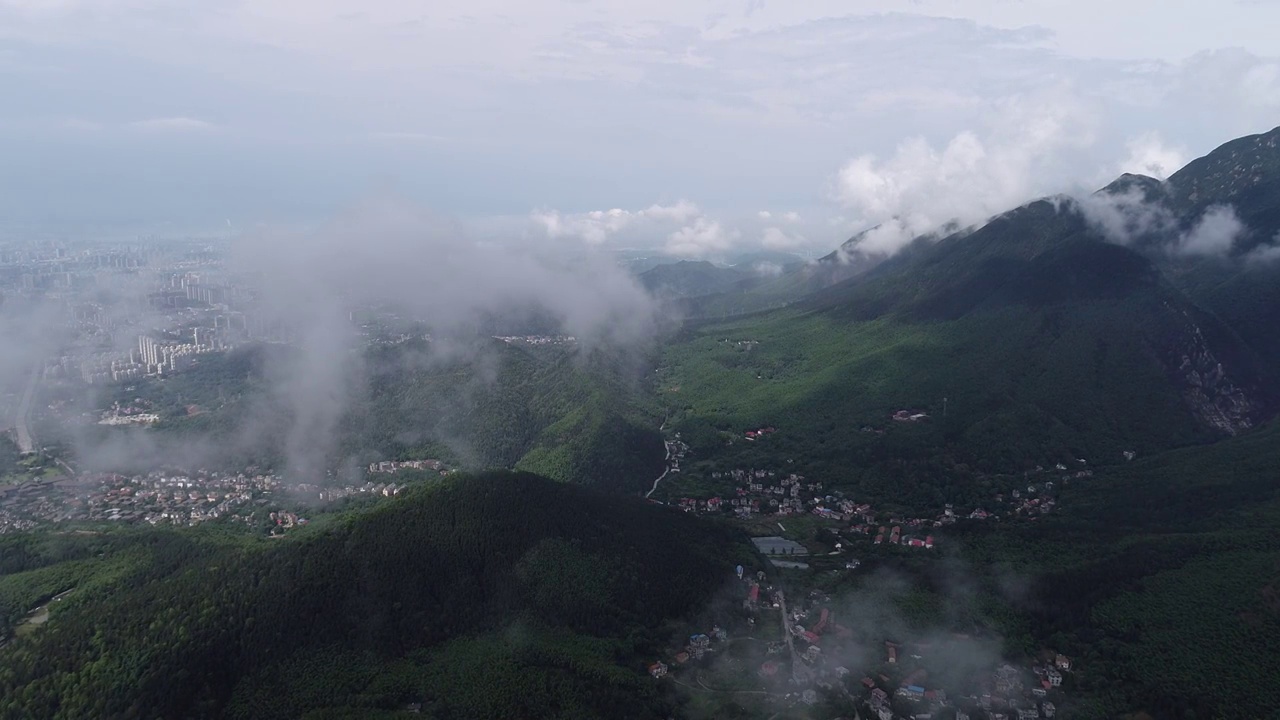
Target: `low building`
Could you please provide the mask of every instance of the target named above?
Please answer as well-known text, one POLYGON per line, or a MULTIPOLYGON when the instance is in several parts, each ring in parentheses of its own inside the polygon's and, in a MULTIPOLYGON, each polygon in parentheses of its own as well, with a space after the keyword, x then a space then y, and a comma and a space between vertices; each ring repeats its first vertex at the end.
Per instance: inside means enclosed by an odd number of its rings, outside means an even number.
POLYGON ((796 555, 805 556, 809 554, 805 546, 792 540, 776 536, 752 538, 752 542, 762 554, 770 556, 777 555, 796 555))

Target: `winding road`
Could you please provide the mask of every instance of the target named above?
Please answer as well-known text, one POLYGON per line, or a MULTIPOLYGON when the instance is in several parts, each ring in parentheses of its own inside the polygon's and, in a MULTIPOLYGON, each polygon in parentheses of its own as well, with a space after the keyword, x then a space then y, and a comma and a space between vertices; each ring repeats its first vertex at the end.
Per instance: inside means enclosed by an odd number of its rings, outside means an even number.
POLYGON ((655 492, 662 479, 664 479, 670 470, 670 463, 672 444, 664 440, 664 444, 666 448, 666 456, 664 462, 666 462, 666 466, 662 474, 656 478, 651 489, 643 496, 647 499, 655 492))

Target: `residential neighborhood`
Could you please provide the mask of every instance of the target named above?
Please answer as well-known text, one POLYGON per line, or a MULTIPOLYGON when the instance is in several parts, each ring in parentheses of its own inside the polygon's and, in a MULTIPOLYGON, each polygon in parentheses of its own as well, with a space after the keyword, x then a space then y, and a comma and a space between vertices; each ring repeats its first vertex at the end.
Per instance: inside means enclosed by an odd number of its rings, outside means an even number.
MULTIPOLYGON (((866 627, 857 616, 842 616, 841 602, 816 589, 793 600, 763 570, 735 579, 743 594, 741 613, 723 619, 704 632, 695 631, 663 657, 647 665, 648 674, 657 682, 671 682, 694 694, 718 693, 733 680, 749 673, 769 713, 827 702, 850 708, 859 717, 881 720, 917 720, 925 718, 984 720, 1054 720, 1059 705, 1068 699, 1073 662, 1063 654, 1047 650, 1027 665, 1001 662, 988 640, 955 633, 919 639, 874 638, 876 629, 866 627), (973 670, 954 671, 958 657, 973 670), (990 657, 988 666, 976 661, 990 657)), ((792 547, 778 538, 757 538, 756 546, 768 555, 792 547)))
MULTIPOLYGON (((283 529, 306 523, 283 511, 285 507, 298 509, 355 496, 398 496, 405 485, 392 482, 337 483, 326 485, 311 483, 289 483, 285 478, 269 473, 250 471, 235 474, 214 472, 157 471, 132 475, 105 473, 64 476, 0 488, 0 534, 32 529, 42 524, 79 521, 105 521, 192 526, 224 518, 247 523, 258 509, 280 509, 281 515, 270 519, 283 529)), ((370 466, 370 475, 418 467, 416 462, 392 463, 394 469, 382 469, 387 463, 370 466)), ((422 461, 421 468, 442 473, 449 472, 439 460, 422 461)))

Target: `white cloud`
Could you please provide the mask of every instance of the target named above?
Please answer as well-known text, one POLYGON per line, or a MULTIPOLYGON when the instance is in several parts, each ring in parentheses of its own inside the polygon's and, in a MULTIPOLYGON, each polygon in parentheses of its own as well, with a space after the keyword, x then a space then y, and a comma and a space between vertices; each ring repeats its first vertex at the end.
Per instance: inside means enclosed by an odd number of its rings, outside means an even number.
POLYGON ((1151 132, 1132 139, 1126 144, 1129 154, 1118 169, 1118 173, 1134 173, 1146 175, 1164 180, 1187 163, 1186 149, 1166 145, 1158 133, 1151 132))
MULTIPOLYGON (((917 228, 898 218, 892 218, 862 233, 862 238, 857 245, 857 249, 870 255, 889 255, 900 249, 926 230, 917 228)), ((843 255, 846 250, 842 245, 841 250, 843 255)))
MULTIPOLYGON (((653 197, 699 197, 748 219, 759 208, 775 208, 754 222, 789 227, 783 208, 805 206, 846 158, 870 156, 872 172, 892 171, 896 145, 917 136, 938 159, 957 160, 952 144, 968 130, 985 155, 967 169, 991 203, 959 202, 991 213, 1117 164, 1127 139, 1156 128, 1169 146, 1198 154, 1236 135, 1267 129, 1280 110, 1280 63, 1251 53, 1276 53, 1270 34, 1280 6, 1221 9, 1211 2, 1157 8, 1158 2, 1012 3, 983 0, 769 3, 746 17, 740 0, 566 2, 518 5, 500 0, 437 0, 425 20, 420 3, 270 0, 247 3, 165 3, 158 0, 0 0, 0 66, 11 102, 0 108, 3 154, 0 182, 20 189, 0 199, 0 217, 44 217, 67 205, 115 208, 131 218, 189 203, 193 215, 228 212, 254 217, 295 209, 318 216, 348 198, 354 178, 397 176, 436 207, 463 207, 472 215, 525 215, 530 207, 600 207, 603 201, 636 210, 653 197), (104 127, 123 130, 120 118, 146 118, 137 130, 194 130, 212 107, 219 126, 252 135, 254 143, 228 143, 218 156, 176 152, 164 159, 175 171, 208 183, 211 193, 179 193, 154 174, 123 177, 110 188, 74 181, 98 174, 94 153, 59 153, 61 140, 52 122, 70 108, 91 108, 104 127), (1077 89, 1081 106, 1102 108, 1106 121, 1086 151, 1023 174, 1016 162, 999 178, 1003 148, 1045 140, 1036 123, 998 122, 1012 108, 1024 120, 1042 103, 1041 89, 1059 82, 1077 89), (626 168, 625 195, 601 200, 599 178, 611 168, 626 168), (1192 55, 1199 49, 1228 43, 1247 49, 1192 55), (521 113, 492 112, 495 96, 521 113), (397 142, 418 142, 422 152, 398 152, 397 142), (1029 192, 1005 192, 1021 175, 1029 192), (330 172, 339 153, 344 173, 330 172), (1105 28, 1091 19, 1105 9, 1105 28), (29 157, 17 163, 13 146, 29 157)), ((911 226, 958 214, 917 185, 905 187, 899 212, 911 226)), ((888 219, 861 214, 853 204, 846 213, 858 228, 888 219)), ((1069 123, 1060 135, 1095 133, 1087 124, 1069 123)), ((1162 152, 1136 165, 1170 165, 1162 152)))
POLYGON ((1145 236, 1173 232, 1177 226, 1177 220, 1168 209, 1157 203, 1148 202, 1141 189, 1134 187, 1124 192, 1095 193, 1074 201, 1088 223, 1108 240, 1113 243, 1125 245, 1145 236))
POLYGON ((764 248, 772 250, 793 250, 802 247, 806 242, 805 238, 797 234, 790 234, 776 226, 771 226, 764 229, 762 235, 761 244, 764 248))
POLYGON ((684 223, 701 215, 700 209, 693 203, 686 200, 681 200, 673 205, 665 206, 654 204, 639 213, 642 217, 671 222, 684 223))
POLYGON ((670 234, 665 247, 666 252, 679 257, 704 257, 724 252, 730 249, 732 242, 737 236, 736 232, 726 230, 719 222, 703 217, 699 217, 691 223, 670 234))
POLYGON ((762 210, 757 213, 757 217, 761 220, 767 221, 772 218, 772 213, 766 210, 762 210))
POLYGON ((1179 254, 1190 255, 1224 255, 1230 251, 1236 239, 1244 232, 1245 228, 1237 216, 1233 207, 1228 205, 1219 205, 1210 208, 1204 213, 1197 223, 1180 241, 1176 249, 1179 254))
POLYGON ((1261 263, 1266 263, 1280 261, 1280 233, 1273 240, 1271 245, 1261 246, 1256 248, 1248 254, 1247 258, 1250 262, 1261 263))
POLYGON ((169 117, 159 117, 135 121, 128 123, 128 127, 147 132, 201 132, 213 130, 218 127, 214 124, 203 120, 182 116, 173 116, 169 117))
POLYGON ((605 211, 593 211, 581 214, 563 215, 558 211, 536 211, 532 218, 544 228, 548 236, 554 238, 577 237, 590 244, 602 244, 612 235, 623 229, 633 221, 634 214, 618 208, 605 211))
POLYGON ((801 221, 801 217, 799 213, 794 211, 789 211, 783 216, 786 221, 792 223, 797 223, 801 221))
POLYGON ((1041 195, 1060 190, 1065 181, 1062 168, 1073 150, 1093 144, 1092 115, 1068 92, 1055 97, 1006 99, 1000 103, 1000 117, 982 139, 973 131, 962 131, 939 149, 920 136, 902 142, 892 156, 886 159, 867 153, 848 161, 837 174, 834 195, 845 207, 856 214, 863 224, 881 226, 864 241, 879 252, 892 253, 912 238, 954 221, 964 225, 977 223, 1041 195))
POLYGON ((597 245, 603 243, 620 232, 645 221, 651 224, 682 225, 702 216, 697 205, 686 200, 681 200, 674 204, 666 206, 655 204, 642 210, 634 211, 617 208, 565 215, 556 210, 539 210, 532 214, 532 220, 552 238, 577 237, 590 244, 597 245))
POLYGON ((771 277, 775 277, 782 274, 784 268, 781 264, 765 261, 761 261, 752 265, 752 271, 758 275, 771 277))

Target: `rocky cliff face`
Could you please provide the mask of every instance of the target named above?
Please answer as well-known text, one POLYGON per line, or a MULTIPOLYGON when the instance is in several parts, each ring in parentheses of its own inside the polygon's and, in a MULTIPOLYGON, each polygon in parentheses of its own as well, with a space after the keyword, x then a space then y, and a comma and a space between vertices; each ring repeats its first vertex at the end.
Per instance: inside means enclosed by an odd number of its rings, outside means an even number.
POLYGON ((1249 430, 1254 426, 1254 418, 1262 409, 1261 404, 1234 380, 1228 369, 1212 350, 1201 329, 1187 311, 1181 311, 1182 331, 1170 346, 1166 355, 1166 365, 1179 384, 1182 396, 1195 416, 1203 423, 1224 434, 1233 435, 1249 430))

